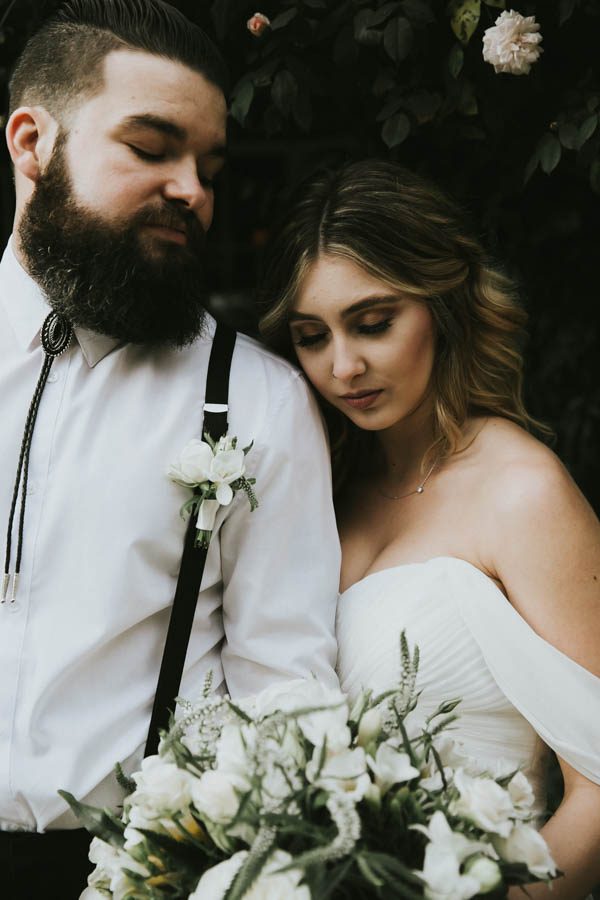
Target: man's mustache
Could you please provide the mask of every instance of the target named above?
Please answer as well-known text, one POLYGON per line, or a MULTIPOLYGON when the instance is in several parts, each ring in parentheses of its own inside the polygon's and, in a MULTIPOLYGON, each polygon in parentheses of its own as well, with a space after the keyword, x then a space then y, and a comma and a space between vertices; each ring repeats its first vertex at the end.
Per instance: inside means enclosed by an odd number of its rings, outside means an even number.
POLYGON ((184 232, 190 244, 197 249, 203 249, 206 235, 196 216, 191 212, 183 209, 167 207, 143 209, 136 218, 136 223, 140 225, 163 227, 184 232))

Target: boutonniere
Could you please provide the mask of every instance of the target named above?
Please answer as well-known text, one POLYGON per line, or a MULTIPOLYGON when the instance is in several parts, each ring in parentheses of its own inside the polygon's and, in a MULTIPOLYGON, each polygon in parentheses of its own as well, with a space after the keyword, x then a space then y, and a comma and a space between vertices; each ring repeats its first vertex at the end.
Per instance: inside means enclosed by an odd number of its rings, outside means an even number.
POLYGON ((229 505, 238 490, 244 490, 252 512, 258 507, 258 501, 253 489, 256 479, 246 474, 245 459, 253 444, 241 449, 237 448, 237 437, 224 436, 216 442, 206 433, 205 440, 193 439, 184 448, 178 461, 169 467, 168 476, 176 483, 192 489, 192 496, 181 506, 181 515, 185 518, 197 513, 197 524, 196 547, 208 548, 218 507, 229 505))

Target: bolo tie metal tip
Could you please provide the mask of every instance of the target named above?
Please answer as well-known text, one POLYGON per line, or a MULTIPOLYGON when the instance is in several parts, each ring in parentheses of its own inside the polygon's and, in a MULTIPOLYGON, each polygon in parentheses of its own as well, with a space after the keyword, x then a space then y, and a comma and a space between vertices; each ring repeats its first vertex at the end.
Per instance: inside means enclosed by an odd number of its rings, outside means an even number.
POLYGON ((2 597, 0 602, 3 604, 9 599, 10 603, 14 603, 15 602, 18 589, 19 579, 19 574, 4 573, 2 588, 2 597), (9 598, 9 587, 11 588, 9 598))

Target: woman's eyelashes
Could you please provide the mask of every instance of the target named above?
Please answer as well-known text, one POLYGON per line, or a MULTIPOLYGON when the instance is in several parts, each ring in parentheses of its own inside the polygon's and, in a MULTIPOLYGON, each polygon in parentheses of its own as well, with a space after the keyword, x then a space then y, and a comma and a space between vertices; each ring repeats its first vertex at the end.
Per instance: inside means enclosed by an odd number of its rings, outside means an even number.
MULTIPOLYGON (((355 329, 358 334, 364 336, 377 336, 386 332, 391 326, 392 322, 392 318, 387 318, 374 323, 362 323, 355 326, 355 329)), ((324 331, 308 334, 298 334, 293 339, 294 345, 304 348, 310 348, 319 346, 327 338, 328 332, 324 331)))

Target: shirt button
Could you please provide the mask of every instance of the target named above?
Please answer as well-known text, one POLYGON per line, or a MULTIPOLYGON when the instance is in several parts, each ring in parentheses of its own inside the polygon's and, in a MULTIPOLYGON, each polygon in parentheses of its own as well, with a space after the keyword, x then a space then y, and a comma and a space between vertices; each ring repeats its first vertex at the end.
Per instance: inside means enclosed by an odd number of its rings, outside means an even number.
POLYGON ((58 373, 54 372, 50 372, 50 373, 47 380, 49 383, 55 383, 59 380, 59 376, 58 373))
POLYGON ((28 483, 27 490, 27 495, 31 495, 36 493, 38 489, 38 485, 37 482, 33 481, 28 483))

